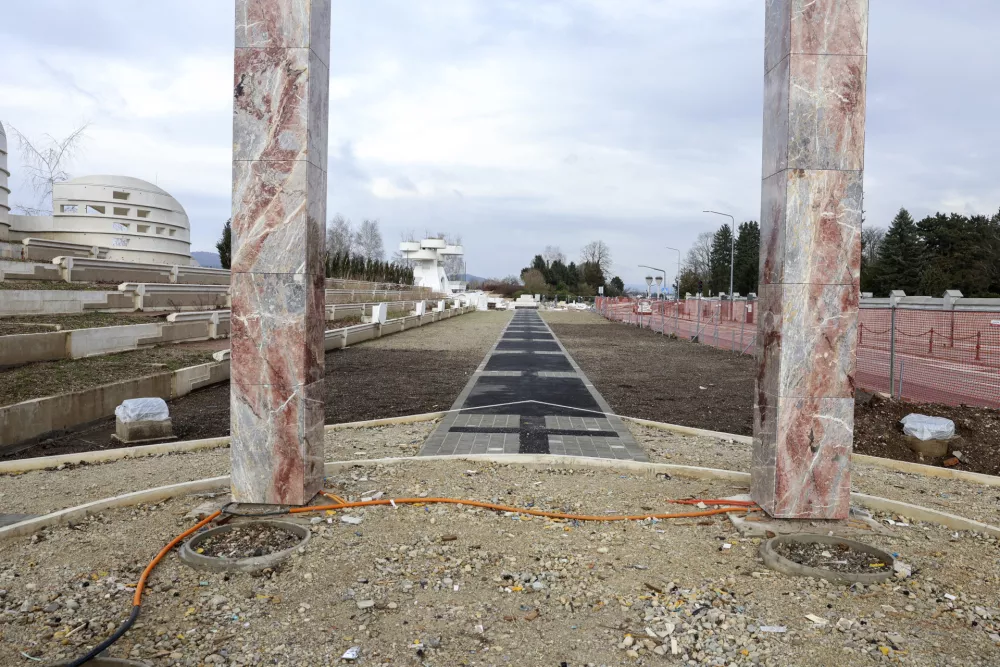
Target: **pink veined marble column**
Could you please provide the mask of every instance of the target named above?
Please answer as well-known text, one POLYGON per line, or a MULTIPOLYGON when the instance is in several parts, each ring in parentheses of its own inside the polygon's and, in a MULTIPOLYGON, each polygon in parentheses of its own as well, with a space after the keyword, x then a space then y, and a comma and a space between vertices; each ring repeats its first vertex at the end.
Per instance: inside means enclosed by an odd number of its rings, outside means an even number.
POLYGON ((846 518, 849 510, 849 459, 852 448, 860 258, 868 0, 766 0, 765 76, 758 347, 751 496, 771 516, 787 518, 846 518))
POLYGON ((330 36, 330 0, 237 0, 234 74, 231 369, 231 459, 233 499, 246 502, 304 505, 321 489, 323 476, 324 368, 324 266, 330 36))

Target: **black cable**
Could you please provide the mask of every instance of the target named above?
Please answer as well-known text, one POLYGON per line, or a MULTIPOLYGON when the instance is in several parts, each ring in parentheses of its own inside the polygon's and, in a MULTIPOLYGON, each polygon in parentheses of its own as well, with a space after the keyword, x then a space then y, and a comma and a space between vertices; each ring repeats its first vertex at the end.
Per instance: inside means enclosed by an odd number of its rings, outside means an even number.
POLYGON ((86 655, 70 663, 66 663, 63 667, 79 667, 97 657, 115 643, 119 639, 133 626, 139 615, 141 609, 141 605, 134 605, 128 619, 116 630, 114 634, 97 646, 86 655))

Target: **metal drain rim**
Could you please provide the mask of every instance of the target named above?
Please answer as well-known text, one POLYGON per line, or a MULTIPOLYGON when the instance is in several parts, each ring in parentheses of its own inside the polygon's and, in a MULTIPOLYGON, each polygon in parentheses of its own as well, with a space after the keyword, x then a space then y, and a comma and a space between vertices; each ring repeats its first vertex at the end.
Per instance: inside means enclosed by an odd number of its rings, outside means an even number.
POLYGON ((236 571, 243 572, 253 572, 272 567, 291 556, 296 550, 306 546, 312 533, 307 526, 287 521, 246 521, 219 526, 194 535, 182 545, 179 554, 182 562, 197 569, 218 572, 236 571), (198 547, 205 539, 242 527, 263 524, 271 525, 299 538, 298 542, 290 547, 264 556, 243 558, 225 558, 203 555, 196 552, 198 547))

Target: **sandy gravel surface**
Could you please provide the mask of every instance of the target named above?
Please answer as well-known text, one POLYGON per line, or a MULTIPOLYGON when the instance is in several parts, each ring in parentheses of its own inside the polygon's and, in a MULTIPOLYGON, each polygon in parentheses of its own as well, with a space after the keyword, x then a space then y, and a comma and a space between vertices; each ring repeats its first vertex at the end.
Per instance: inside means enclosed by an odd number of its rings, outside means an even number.
POLYGON ((464 351, 475 351, 484 356, 499 337, 501 330, 513 316, 513 311, 477 311, 427 326, 404 331, 390 336, 366 342, 361 345, 368 349, 386 349, 464 351))
POLYGON ((548 323, 553 324, 580 324, 603 325, 611 325, 611 321, 606 319, 595 313, 590 311, 581 311, 569 310, 563 311, 551 310, 540 310, 539 313, 542 319, 548 323))
MULTIPOLYGON (((908 502, 955 514, 1000 527, 1000 487, 992 487, 955 480, 933 478, 888 470, 871 466, 855 464, 852 468, 852 491, 908 502)), ((650 461, 694 465, 750 472, 751 445, 712 438, 687 436, 626 422, 639 442, 649 451, 650 461)))
MULTIPOLYGON (((73 466, 60 470, 34 471, 18 475, 0 475, 0 513, 19 513, 42 514, 100 499, 159 486, 230 474, 230 453, 228 447, 205 451, 125 460, 102 464, 73 466)), ((434 422, 427 423, 334 431, 326 433, 326 461, 359 458, 377 458, 414 455, 425 437, 434 429, 434 422)))
MULTIPOLYGON (((341 522, 343 514, 318 514, 312 542, 283 566, 258 575, 193 572, 170 555, 154 573, 139 622, 110 653, 144 659, 155 665, 332 665, 349 648, 357 646, 364 665, 872 665, 990 665, 998 660, 997 542, 922 525, 910 528, 920 538, 910 543, 894 535, 870 540, 899 554, 916 569, 913 577, 873 586, 838 587, 769 573, 758 561, 756 540, 737 537, 726 519, 714 517, 655 522, 581 523, 522 518, 477 508, 431 505, 347 510, 360 524, 341 522)), ((52 663, 78 655, 108 634, 129 612, 133 583, 149 557, 185 524, 181 518, 201 497, 106 513, 70 528, 53 529, 36 538, 0 543, 0 664, 30 664, 20 653, 52 663)), ((413 462, 399 467, 356 467, 328 479, 329 488, 352 499, 381 492, 390 497, 447 496, 594 514, 672 510, 666 498, 722 496, 741 490, 731 484, 650 477, 606 471, 560 471, 485 464, 413 462)))

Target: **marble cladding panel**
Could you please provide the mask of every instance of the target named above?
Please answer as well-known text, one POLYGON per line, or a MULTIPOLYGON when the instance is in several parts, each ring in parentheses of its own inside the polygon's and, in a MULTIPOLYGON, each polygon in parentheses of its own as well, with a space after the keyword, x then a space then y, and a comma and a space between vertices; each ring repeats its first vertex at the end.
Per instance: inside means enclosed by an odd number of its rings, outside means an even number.
POLYGON ((861 253, 860 240, 862 212, 863 172, 857 171, 841 171, 787 170, 784 236, 784 256, 780 264, 781 281, 785 283, 833 284, 859 286, 861 253))
POLYGON ((309 49, 299 48, 246 49, 235 50, 234 93, 233 160, 260 161, 308 160, 325 169, 326 148, 320 146, 319 142, 327 128, 328 106, 328 69, 309 49), (323 114, 314 122, 311 118, 312 113, 323 114), (316 136, 310 142, 310 132, 316 136))
POLYGON ((794 0, 765 0, 765 74, 769 71, 789 54, 791 41, 790 26, 791 6, 794 0))
POLYGON ((850 492, 850 456, 853 438, 854 400, 850 398, 817 398, 769 397, 776 405, 773 442, 764 427, 756 438, 753 460, 758 479, 750 485, 752 497, 769 515, 780 518, 817 518, 842 519, 848 516, 850 492), (772 460, 770 450, 773 446, 775 453, 772 460))
POLYGON ((788 283, 858 285, 860 278, 860 238, 863 184, 863 172, 827 170, 785 170, 764 179, 762 183, 760 264, 760 285, 788 283))
POLYGON ((784 58, 765 74, 764 91, 764 105, 762 174, 765 179, 786 168, 788 160, 789 122, 789 58, 784 58))
POLYGON ((758 316, 758 391, 782 397, 853 398, 855 381, 858 298, 857 287, 849 285, 827 285, 787 284, 762 286, 760 294, 758 316))
MULTIPOLYGON (((773 498, 774 493, 778 446, 776 429, 778 405, 777 400, 758 390, 755 394, 753 413, 754 423, 754 433, 751 463, 751 497, 760 505, 760 498, 773 498)), ((767 504, 773 504, 772 500, 767 504)))
POLYGON ((786 202, 787 197, 788 175, 786 171, 781 171, 763 179, 762 187, 760 223, 759 287, 769 284, 782 282, 785 251, 786 202))
POLYGON ((783 4, 787 6, 789 26, 788 50, 792 53, 798 54, 867 55, 868 0, 784 0, 783 4))
POLYGON ((326 174, 310 163, 299 160, 283 161, 234 161, 234 206, 232 224, 234 243, 231 266, 233 273, 260 272, 294 274, 322 274, 325 243, 323 235, 326 193, 326 174))
POLYGON ((233 390, 245 393, 256 391, 253 387, 266 386, 286 389, 319 381, 324 375, 324 289, 322 275, 234 273, 232 277, 231 356, 231 383, 233 390))
POLYGON ((331 0, 236 0, 235 48, 313 48, 325 63, 329 64, 331 16, 331 0))
MULTIPOLYGON (((325 171, 328 167, 329 88, 329 81, 330 75, 328 66, 319 59, 313 52, 309 55, 310 79, 307 89, 307 109, 309 120, 306 139, 307 158, 311 163, 325 171)), ((323 201, 327 199, 324 194, 323 201)))
POLYGON ((323 476, 323 380, 310 385, 290 387, 261 386, 248 393, 232 392, 231 399, 233 441, 239 448, 238 455, 232 457, 231 485, 235 501, 299 505, 305 504, 321 489, 323 476))
POLYGON ((865 116, 866 60, 865 56, 794 55, 789 56, 789 69, 787 163, 789 169, 838 170, 863 170, 865 116))

